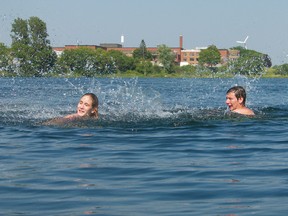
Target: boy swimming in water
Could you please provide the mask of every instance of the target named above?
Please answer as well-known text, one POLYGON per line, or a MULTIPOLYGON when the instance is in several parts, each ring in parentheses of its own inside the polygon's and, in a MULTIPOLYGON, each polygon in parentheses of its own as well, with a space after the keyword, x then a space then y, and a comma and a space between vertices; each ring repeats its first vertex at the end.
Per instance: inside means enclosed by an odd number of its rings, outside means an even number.
POLYGON ((251 116, 255 115, 253 111, 245 106, 246 98, 246 93, 245 89, 241 86, 234 86, 227 91, 226 96, 226 103, 232 113, 233 112, 240 114, 251 116))

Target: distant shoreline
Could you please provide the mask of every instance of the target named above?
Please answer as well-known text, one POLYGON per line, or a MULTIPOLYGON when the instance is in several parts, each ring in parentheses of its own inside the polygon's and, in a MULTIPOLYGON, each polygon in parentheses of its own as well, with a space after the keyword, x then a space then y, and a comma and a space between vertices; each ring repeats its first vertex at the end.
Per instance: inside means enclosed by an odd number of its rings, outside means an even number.
MULTIPOLYGON (((131 72, 132 71, 128 72, 111 74, 100 75, 96 75, 90 78, 216 78, 232 78, 236 76, 238 76, 237 75, 229 73, 202 73, 204 74, 198 73, 191 73, 187 72, 183 73, 174 73, 168 74, 170 73, 146 74, 146 75, 139 73, 135 71, 131 72)), ((284 79, 288 78, 288 75, 285 75, 275 74, 274 70, 270 70, 268 69, 265 73, 257 75, 243 75, 239 74, 239 75, 244 76, 248 78, 282 78, 284 79)), ((41 76, 39 77, 43 77, 50 78, 48 77, 59 78, 77 78, 84 77, 86 76, 82 76, 72 75, 64 76, 60 74, 50 73, 52 74, 41 76)), ((0 71, 0 78, 18 77, 27 78, 30 76, 20 76, 14 75, 16 74, 11 75, 7 72, 0 71)))

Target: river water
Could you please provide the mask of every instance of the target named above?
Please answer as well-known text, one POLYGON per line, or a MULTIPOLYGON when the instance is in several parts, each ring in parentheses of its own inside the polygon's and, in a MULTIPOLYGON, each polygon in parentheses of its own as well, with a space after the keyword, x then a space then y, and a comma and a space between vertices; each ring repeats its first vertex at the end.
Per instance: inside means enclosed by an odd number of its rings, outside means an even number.
POLYGON ((250 79, 238 76, 230 79, 174 79, 168 78, 140 79, 113 79, 79 78, 75 79, 55 78, 0 78, 0 211, 0 215, 59 215, 63 216, 80 215, 134 216, 161 215, 173 216, 188 215, 234 215, 288 215, 288 104, 287 79, 250 79), (60 125, 44 125, 47 120, 75 112, 78 101, 82 94, 88 92, 94 92, 99 98, 99 120, 72 122, 60 125), (225 93, 232 85, 243 85, 247 91, 247 106, 255 110, 256 116, 252 118, 229 114, 225 104, 225 93))

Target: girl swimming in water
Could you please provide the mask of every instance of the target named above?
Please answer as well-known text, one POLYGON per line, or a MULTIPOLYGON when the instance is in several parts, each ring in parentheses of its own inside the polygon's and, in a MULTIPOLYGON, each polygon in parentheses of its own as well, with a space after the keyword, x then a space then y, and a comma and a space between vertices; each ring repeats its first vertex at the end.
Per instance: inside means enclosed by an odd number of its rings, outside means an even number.
POLYGON ((77 106, 77 111, 76 113, 65 116, 64 118, 71 119, 75 118, 84 117, 98 118, 98 99, 96 95, 92 93, 85 93, 80 99, 77 106))
POLYGON ((44 125, 59 125, 71 122, 73 122, 73 120, 90 119, 98 119, 98 99, 96 95, 92 93, 85 93, 80 99, 78 103, 76 113, 68 115, 64 117, 59 118, 55 118, 44 123, 44 125))

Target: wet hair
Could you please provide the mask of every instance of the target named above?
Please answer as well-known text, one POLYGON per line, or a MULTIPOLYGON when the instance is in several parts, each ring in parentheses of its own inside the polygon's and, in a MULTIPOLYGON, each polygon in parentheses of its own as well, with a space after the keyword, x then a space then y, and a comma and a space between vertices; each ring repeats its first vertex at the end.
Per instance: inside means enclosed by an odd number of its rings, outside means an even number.
POLYGON ((92 100, 92 108, 96 110, 96 111, 89 116, 93 117, 98 118, 98 105, 99 101, 98 103, 98 98, 95 94, 91 93, 85 93, 82 97, 86 96, 90 96, 90 97, 92 100))
POLYGON ((245 89, 241 86, 235 86, 231 88, 225 93, 227 94, 232 92, 234 93, 236 98, 238 99, 243 98, 243 102, 242 102, 245 107, 246 99, 246 93, 245 89))

